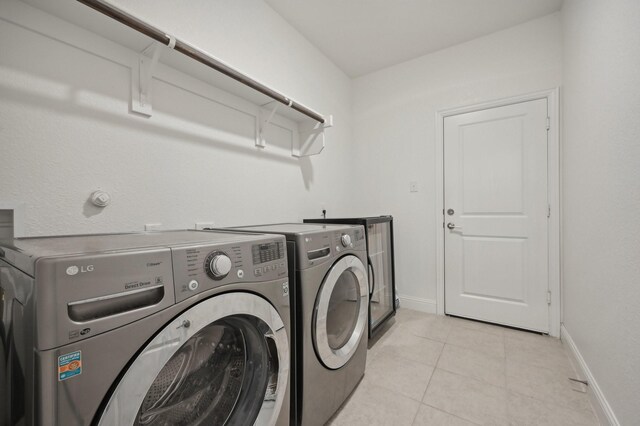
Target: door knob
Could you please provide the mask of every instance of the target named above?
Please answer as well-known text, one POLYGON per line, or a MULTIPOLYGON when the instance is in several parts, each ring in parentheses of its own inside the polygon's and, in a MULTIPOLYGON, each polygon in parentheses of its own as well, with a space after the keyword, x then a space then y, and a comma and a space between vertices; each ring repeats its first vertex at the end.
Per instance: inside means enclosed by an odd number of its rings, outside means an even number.
POLYGON ((462 229, 462 226, 456 226, 454 223, 450 222, 447 224, 447 228, 450 230, 458 229, 462 229))

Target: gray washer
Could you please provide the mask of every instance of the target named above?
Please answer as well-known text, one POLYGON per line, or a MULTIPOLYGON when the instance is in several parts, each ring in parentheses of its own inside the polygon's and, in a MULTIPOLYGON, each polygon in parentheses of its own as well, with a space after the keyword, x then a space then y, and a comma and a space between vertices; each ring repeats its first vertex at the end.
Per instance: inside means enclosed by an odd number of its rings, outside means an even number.
POLYGON ((293 422, 306 426, 323 425, 331 418, 355 388, 363 376, 365 371, 367 348, 368 282, 366 264, 366 246, 363 226, 308 224, 276 224, 270 225, 230 228, 244 232, 274 233, 286 236, 291 278, 295 277, 292 288, 296 314, 294 322, 295 334, 294 380, 295 394, 293 422))
POLYGON ((151 233, 15 239, 0 241, 0 425, 15 424, 39 425, 230 424, 289 425, 291 329, 285 242, 282 236, 192 231, 172 231, 151 233), (250 273, 258 264, 266 269, 259 278, 250 273))

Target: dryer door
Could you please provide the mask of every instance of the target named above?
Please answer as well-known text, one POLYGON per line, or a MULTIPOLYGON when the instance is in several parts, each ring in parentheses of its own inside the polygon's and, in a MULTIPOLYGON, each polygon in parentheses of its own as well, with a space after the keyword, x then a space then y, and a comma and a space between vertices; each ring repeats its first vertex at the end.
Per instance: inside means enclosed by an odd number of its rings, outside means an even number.
POLYGON ((336 261, 325 277, 316 299, 313 324, 313 340, 316 351, 321 361, 327 368, 338 369, 347 363, 356 351, 361 338, 366 332, 367 323, 368 285, 366 269, 360 259, 352 255, 348 255, 336 261))
POLYGON ((289 370, 289 346, 283 321, 271 304, 259 296, 237 292, 216 296, 195 305, 180 315, 162 329, 133 361, 112 394, 99 421, 99 425, 271 425, 275 423, 285 396, 289 370))

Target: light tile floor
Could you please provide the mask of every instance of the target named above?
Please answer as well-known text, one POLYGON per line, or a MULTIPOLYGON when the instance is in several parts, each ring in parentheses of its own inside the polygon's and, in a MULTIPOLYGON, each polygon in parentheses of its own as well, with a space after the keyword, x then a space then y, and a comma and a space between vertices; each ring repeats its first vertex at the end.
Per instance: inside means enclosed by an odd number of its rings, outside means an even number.
POLYGON ((593 413, 586 392, 567 379, 575 375, 564 347, 559 340, 545 336, 457 318, 432 315, 401 308, 369 351, 365 377, 343 407, 328 423, 333 426, 416 425, 529 425, 587 426, 599 424, 593 413))

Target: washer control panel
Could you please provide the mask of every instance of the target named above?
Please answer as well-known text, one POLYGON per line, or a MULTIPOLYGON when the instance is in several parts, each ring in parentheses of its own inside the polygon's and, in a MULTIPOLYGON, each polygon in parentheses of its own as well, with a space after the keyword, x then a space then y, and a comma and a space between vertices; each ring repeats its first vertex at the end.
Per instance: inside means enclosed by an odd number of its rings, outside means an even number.
POLYGON ((232 268, 232 262, 229 256, 225 252, 219 251, 214 251, 209 254, 205 260, 204 265, 205 270, 207 274, 210 277, 215 280, 220 280, 224 278, 228 275, 232 268))
POLYGON ((257 244, 253 244, 252 249, 253 275, 256 277, 261 277, 266 276, 272 272, 286 270, 287 266, 286 259, 286 248, 284 242, 276 241, 277 242, 272 242, 257 244))
POLYGON ((285 278, 288 274, 288 266, 286 256, 286 247, 284 237, 273 236, 271 238, 256 242, 214 246, 206 245, 172 248, 176 302, 184 300, 194 295, 210 289, 234 283, 268 281, 285 278))

